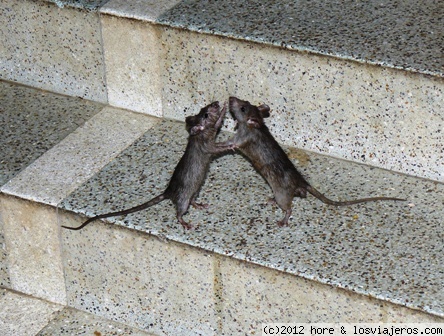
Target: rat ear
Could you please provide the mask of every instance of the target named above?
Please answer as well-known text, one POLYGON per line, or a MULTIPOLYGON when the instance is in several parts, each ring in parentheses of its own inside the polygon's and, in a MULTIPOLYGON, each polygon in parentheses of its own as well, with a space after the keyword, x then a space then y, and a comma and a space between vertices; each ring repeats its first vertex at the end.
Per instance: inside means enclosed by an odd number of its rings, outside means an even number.
POLYGON ((268 118, 270 115, 270 107, 268 105, 264 104, 261 105, 257 107, 259 111, 262 118, 268 118))
POLYGON ((185 128, 186 128, 188 133, 190 133, 191 129, 191 127, 196 123, 192 121, 194 121, 194 116, 189 116, 185 118, 185 128))
POLYGON ((188 133, 192 134, 192 129, 196 127, 196 117, 194 116, 187 116, 185 119, 186 125, 186 129, 188 133))
POLYGON ((192 124, 195 124, 195 116, 187 116, 185 119, 186 125, 187 127, 191 127, 192 124))
POLYGON ((260 128, 262 123, 261 122, 260 120, 256 118, 251 118, 250 116, 247 121, 247 125, 248 125, 255 128, 260 128))

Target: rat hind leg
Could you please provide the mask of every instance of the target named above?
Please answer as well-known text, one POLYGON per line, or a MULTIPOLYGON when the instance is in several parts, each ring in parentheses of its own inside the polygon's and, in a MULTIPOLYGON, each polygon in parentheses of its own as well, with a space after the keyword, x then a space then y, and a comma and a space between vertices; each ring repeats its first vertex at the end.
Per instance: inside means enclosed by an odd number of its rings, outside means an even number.
POLYGON ((183 229, 192 229, 193 227, 192 225, 188 223, 182 218, 183 216, 188 210, 190 203, 189 199, 188 201, 186 201, 183 200, 177 204, 176 205, 177 210, 176 212, 176 216, 181 225, 185 228, 183 229))
POLYGON ((279 227, 283 227, 288 225, 288 221, 291 215, 292 211, 292 209, 290 208, 286 210, 285 209, 285 214, 282 220, 278 221, 277 224, 279 227))
POLYGON ((275 193, 275 197, 274 199, 276 203, 285 213, 284 217, 279 221, 278 220, 277 225, 281 227, 283 226, 287 226, 288 225, 288 221, 291 215, 292 211, 292 205, 293 195, 288 192, 287 190, 283 189, 281 190, 277 190, 275 193))

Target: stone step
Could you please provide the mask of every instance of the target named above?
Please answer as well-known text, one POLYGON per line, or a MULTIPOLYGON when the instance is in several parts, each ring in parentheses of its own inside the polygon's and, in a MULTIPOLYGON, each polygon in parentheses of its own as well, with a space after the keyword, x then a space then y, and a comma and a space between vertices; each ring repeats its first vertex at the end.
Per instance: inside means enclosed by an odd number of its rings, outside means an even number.
MULTIPOLYGON (((36 325, 49 335, 68 328, 73 335, 80 329, 100 333, 103 319, 109 320, 110 334, 201 335, 257 334, 262 322, 444 322, 442 221, 444 200, 443 93, 444 83, 443 8, 437 1, 391 3, 319 1, 210 1, 34 0, 4 0, 0 5, 3 19, 0 28, 0 122, 2 126, 0 184, 0 281, 3 311, 0 326, 33 334, 36 325), (378 195, 407 197, 407 203, 380 202, 343 208, 329 207, 312 198, 295 201, 289 227, 279 229, 275 223, 283 215, 278 208, 265 204, 272 191, 241 156, 231 154, 215 160, 199 198, 210 205, 209 210, 190 210, 186 217, 197 229, 184 232, 176 221, 172 205, 168 201, 127 217, 95 222, 80 232, 61 230, 60 225, 79 225, 85 217, 138 204, 162 192, 187 141, 182 120, 213 100, 225 100, 230 95, 269 105, 273 110, 267 124, 312 185, 336 200, 378 195), (43 307, 44 313, 34 320, 28 305, 43 307), (25 320, 15 323, 8 313, 25 320), (22 316, 17 315, 16 307, 23 307, 22 316)), ((224 130, 232 133, 234 122, 227 117, 224 130)))
POLYGON ((95 315, 32 297, 6 289, 0 289, 0 305, 2 308, 0 312, 0 333, 3 335, 34 336, 75 335, 111 335, 122 336, 127 335, 150 336, 150 334, 125 325, 101 318, 95 315))
MULTIPOLYGON (((90 216, 139 204, 162 192, 185 146, 187 135, 183 123, 136 113, 81 99, 1 82, 2 129, 7 130, 1 138, 2 160, 0 206, 0 286, 66 307, 82 311, 156 335, 229 335, 258 333, 263 322, 444 322, 442 218, 444 214, 444 184, 288 147, 287 153, 311 184, 332 198, 344 200, 367 196, 385 196, 406 197, 408 202, 378 202, 338 208, 325 205, 313 197, 295 201, 289 227, 279 228, 275 222, 283 216, 281 210, 265 203, 272 192, 264 181, 240 155, 230 154, 214 160, 198 200, 211 205, 207 210, 190 209, 185 218, 197 227, 186 231, 176 221, 172 204, 165 201, 142 212, 92 223, 80 232, 61 229, 60 225, 77 226, 90 216)), ((221 139, 231 135, 223 132, 221 139)), ((190 107, 190 114, 197 112, 190 107)))
MULTIPOLYGON (((378 2, 298 1, 282 0, 278 1, 168 1, 156 2, 145 0, 131 2, 119 0, 105 1, 55 1, 5 0, 1 4, 5 19, 2 28, 1 78, 156 116, 181 120, 198 106, 233 95, 257 103, 267 103, 273 109, 269 124, 279 141, 286 145, 433 180, 444 181, 443 114, 444 69, 442 7, 438 1, 409 1, 394 4, 378 2)), ((232 130, 232 123, 227 123, 227 128, 232 130)))

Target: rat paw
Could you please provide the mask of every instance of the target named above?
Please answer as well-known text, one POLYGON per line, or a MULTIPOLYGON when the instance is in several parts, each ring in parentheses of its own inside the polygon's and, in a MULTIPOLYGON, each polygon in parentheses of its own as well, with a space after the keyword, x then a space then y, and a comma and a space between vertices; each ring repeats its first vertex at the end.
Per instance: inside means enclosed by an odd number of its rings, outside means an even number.
POLYGON ((283 220, 277 222, 278 227, 284 227, 288 226, 288 222, 283 220))
POLYGON ((275 198, 270 198, 268 199, 266 204, 269 205, 276 205, 276 201, 275 198))
POLYGON ((236 145, 232 145, 232 147, 231 145, 229 149, 233 151, 234 153, 239 147, 236 145))
POLYGON ((178 219, 183 228, 187 230, 190 230, 194 228, 191 224, 187 223, 186 221, 181 218, 178 219))
POLYGON ((209 208, 209 204, 199 203, 194 202, 191 204, 194 208, 199 209, 207 209, 209 208))

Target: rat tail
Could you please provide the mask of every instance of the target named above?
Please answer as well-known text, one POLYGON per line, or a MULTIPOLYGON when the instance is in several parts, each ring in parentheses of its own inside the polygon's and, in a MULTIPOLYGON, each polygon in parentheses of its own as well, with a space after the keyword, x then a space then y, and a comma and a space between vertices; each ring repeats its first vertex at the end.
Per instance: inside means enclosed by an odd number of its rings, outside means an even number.
POLYGON ((335 201, 328 198, 312 186, 307 186, 306 188, 308 192, 323 202, 323 203, 336 206, 344 206, 356 204, 360 203, 376 201, 385 200, 401 201, 405 201, 407 200, 398 198, 390 197, 377 197, 365 198, 347 201, 335 201))
POLYGON ((139 205, 125 210, 113 212, 95 216, 91 218, 86 221, 81 225, 79 227, 75 227, 61 226, 64 228, 71 230, 80 230, 91 222, 96 220, 99 219, 110 217, 125 215, 135 212, 140 211, 159 203, 165 199, 166 199, 166 197, 164 193, 154 198, 149 201, 139 205))

